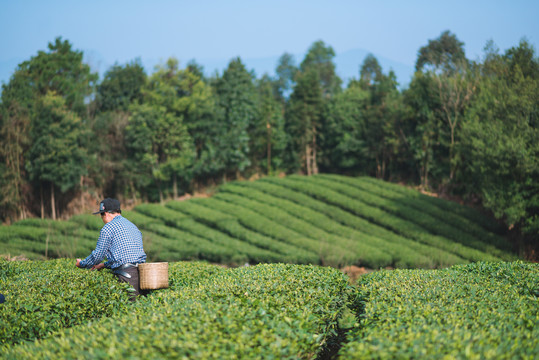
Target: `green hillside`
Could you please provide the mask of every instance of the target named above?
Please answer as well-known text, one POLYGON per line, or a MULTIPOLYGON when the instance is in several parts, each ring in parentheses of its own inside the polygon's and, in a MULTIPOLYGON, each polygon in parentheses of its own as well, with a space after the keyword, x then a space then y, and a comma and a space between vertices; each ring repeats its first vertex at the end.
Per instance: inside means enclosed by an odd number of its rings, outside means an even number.
MULTIPOLYGON (((457 264, 481 261, 511 261, 517 258, 496 222, 474 210, 455 203, 428 196, 404 187, 367 177, 354 178, 337 175, 318 175, 309 177, 294 175, 285 178, 269 177, 254 181, 237 181, 220 186, 212 198, 197 198, 186 201, 170 201, 163 205, 143 204, 130 211, 124 211, 123 215, 138 225, 144 235, 145 249, 150 261, 202 260, 232 265, 282 262, 333 266, 358 265, 376 269, 389 266, 397 268, 442 268, 457 264)), ((22 255, 30 259, 86 257, 94 247, 102 223, 100 218, 92 215, 77 215, 66 221, 28 219, 0 228, 0 254, 12 256, 22 255)))

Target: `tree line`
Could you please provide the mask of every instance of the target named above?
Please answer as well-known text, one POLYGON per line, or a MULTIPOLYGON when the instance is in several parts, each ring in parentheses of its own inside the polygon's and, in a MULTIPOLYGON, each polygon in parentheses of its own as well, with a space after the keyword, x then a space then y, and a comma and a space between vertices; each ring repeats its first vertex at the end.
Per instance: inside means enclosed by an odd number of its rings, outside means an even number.
POLYGON ((183 67, 172 57, 148 75, 139 60, 112 66, 101 80, 83 61, 83 52, 74 49, 70 41, 57 38, 43 51, 18 65, 8 83, 2 85, 0 108, 0 219, 8 222, 31 216, 55 218, 73 213, 89 199, 97 200, 104 196, 117 197, 135 203, 142 201, 161 202, 204 187, 254 175, 302 173, 308 175, 321 172, 351 175, 370 175, 382 179, 418 185, 423 189, 459 196, 482 205, 517 233, 528 239, 539 239, 539 61, 532 46, 524 39, 516 46, 501 52, 492 41, 486 43, 482 59, 472 61, 466 57, 463 43, 448 30, 419 49, 414 74, 407 88, 400 90, 394 71, 384 71, 375 56, 369 54, 358 67, 358 77, 344 84, 336 73, 334 49, 322 41, 313 42, 299 66, 290 54, 284 53, 277 62, 275 76, 264 75, 257 77, 238 57, 231 60, 223 72, 208 77, 194 59, 183 67))

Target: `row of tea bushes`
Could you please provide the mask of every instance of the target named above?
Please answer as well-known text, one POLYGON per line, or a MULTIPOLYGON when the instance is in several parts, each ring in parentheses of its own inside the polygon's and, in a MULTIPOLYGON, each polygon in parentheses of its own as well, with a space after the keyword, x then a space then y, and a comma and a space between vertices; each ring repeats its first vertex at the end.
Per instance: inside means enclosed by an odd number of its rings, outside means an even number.
POLYGON ((127 287, 119 283, 110 272, 103 272, 84 270, 75 267, 75 261, 66 259, 45 261, 7 261, 0 258, 0 290, 8 301, 0 305, 0 353, 4 352, 6 348, 15 343, 46 337, 55 331, 67 327, 87 322, 92 319, 104 316, 108 316, 125 309, 128 296, 127 287))
POLYGON ((539 351, 539 264, 517 262, 501 263, 478 262, 473 264, 459 265, 444 270, 397 270, 372 273, 361 278, 358 285, 358 290, 365 303, 364 313, 360 317, 359 328, 340 352, 341 357, 347 359, 418 359, 422 358, 437 359, 537 359, 539 351))
MULTIPOLYGON (((336 267, 355 265, 377 269, 389 266, 397 268, 439 268, 472 261, 499 260, 512 260, 516 257, 507 248, 505 240, 460 215, 469 211, 459 210, 449 214, 447 209, 455 205, 440 205, 421 196, 404 195, 408 190, 397 189, 394 185, 367 179, 331 175, 301 176, 294 175, 284 178, 269 177, 254 181, 238 181, 220 186, 213 198, 199 198, 186 201, 169 201, 164 205, 142 204, 122 214, 142 230, 149 261, 203 260, 231 265, 283 262, 288 263, 329 265, 336 267), (444 215, 451 220, 446 223, 440 220, 444 215), (460 218, 464 225, 459 225, 460 218)), ((68 221, 58 221, 31 219, 0 227, 0 255, 12 257, 22 254, 30 259, 42 259, 60 257, 85 257, 94 249, 102 223, 100 216, 76 215, 68 221)))
POLYGON ((182 358, 265 359, 281 359, 314 358, 335 336, 351 289, 345 276, 337 270, 308 265, 267 264, 233 269, 226 269, 201 263, 172 263, 170 267, 170 288, 157 291, 131 305, 128 312, 122 312, 61 331, 51 337, 31 343, 14 345, 2 354, 5 359, 63 358, 109 359, 113 358, 174 359, 182 358))
POLYGON ((399 255, 394 261, 396 265, 406 266, 412 259, 403 257, 413 251, 424 256, 432 260, 424 265, 422 260, 411 267, 444 267, 455 264, 464 263, 468 261, 456 255, 439 248, 404 237, 383 227, 355 215, 336 205, 315 198, 296 189, 301 189, 301 185, 286 178, 282 179, 269 177, 253 182, 236 182, 235 184, 245 187, 249 189, 254 189, 308 208, 323 214, 337 223, 352 229, 386 241, 390 242, 399 255))
POLYGON ((440 248, 470 261, 493 260, 497 260, 497 258, 484 252, 459 243, 441 236, 430 233, 421 227, 417 225, 385 211, 375 206, 372 206, 340 193, 327 188, 327 186, 307 177, 295 176, 289 176, 284 183, 297 191, 301 191, 307 194, 323 201, 340 207, 358 216, 387 228, 405 237, 436 247, 440 248))
MULTIPOLYGON (((221 186, 216 197, 220 197, 224 193, 239 195, 230 199, 250 205, 253 210, 258 211, 279 221, 288 222, 301 220, 309 225, 310 229, 318 229, 325 233, 334 234, 345 240, 348 248, 356 253, 364 264, 375 269, 386 266, 403 267, 420 267, 425 268, 434 267, 434 261, 427 256, 423 255, 403 244, 398 244, 342 224, 338 221, 319 211, 314 210, 309 207, 292 201, 288 199, 275 196, 271 193, 264 192, 257 187, 251 186, 252 182, 236 182, 221 186), (248 204, 243 199, 251 199, 248 204)), ((313 198, 303 201, 317 202, 313 198)), ((283 193, 284 187, 279 193, 283 193)), ((266 184, 271 188, 271 184, 266 184)), ((256 183, 265 185, 260 182, 256 183)))
POLYGON ((467 222, 463 218, 459 226, 458 218, 454 220, 455 224, 450 223, 451 216, 444 211, 437 212, 438 217, 434 215, 436 212, 434 207, 424 208, 418 208, 414 206, 415 199, 407 199, 404 201, 397 201, 394 199, 388 199, 378 192, 374 192, 372 187, 366 190, 349 181, 336 181, 333 179, 340 179, 344 177, 328 176, 316 176, 315 181, 331 189, 370 205, 384 210, 419 226, 433 234, 442 236, 451 240, 493 255, 507 261, 512 260, 516 260, 516 256, 509 254, 507 249, 496 247, 509 244, 498 236, 488 236, 485 230, 478 232, 478 227, 471 227, 472 230, 460 228, 467 222))
POLYGON ((387 266, 392 264, 392 259, 390 255, 385 253, 376 247, 370 246, 358 238, 352 238, 340 236, 326 231, 310 223, 271 205, 268 205, 263 202, 252 200, 247 197, 225 192, 220 192, 213 197, 213 200, 222 200, 251 211, 254 217, 258 216, 271 221, 287 228, 306 238, 316 240, 317 246, 312 251, 318 251, 325 259, 333 257, 330 261, 331 265, 336 266, 350 264, 361 263, 372 268, 377 268, 387 266))
MULTIPOLYGON (((262 249, 266 249, 274 253, 279 254, 282 262, 293 262, 303 264, 319 264, 319 259, 318 254, 312 251, 301 248, 266 235, 256 229, 249 228, 245 226, 234 215, 220 211, 213 206, 214 202, 207 202, 212 199, 193 199, 188 202, 172 201, 168 202, 166 206, 189 215, 194 219, 226 234, 230 236, 262 249)), ((243 220, 248 221, 248 219, 243 220)))
POLYGON ((435 217, 440 221, 462 230, 488 244, 493 244, 498 248, 510 252, 512 249, 511 243, 497 233, 501 230, 501 226, 497 224, 494 220, 490 219, 478 212, 455 203, 451 206, 446 205, 447 201, 430 196, 425 195, 415 190, 410 189, 377 179, 366 177, 349 177, 333 175, 319 175, 336 181, 345 183, 393 201, 398 204, 403 204, 429 214, 435 217), (483 227, 482 224, 487 224, 491 225, 483 227))
POLYGON ((43 259, 47 257, 72 257, 79 256, 91 250, 95 243, 95 238, 92 239, 91 235, 96 236, 83 228, 79 228, 76 224, 69 222, 35 219, 27 219, 18 222, 11 226, 2 226, 0 229, 0 254, 10 254, 14 256, 21 254, 28 258, 37 259, 43 259))
POLYGON ((155 204, 145 204, 136 207, 136 211, 146 214, 162 221, 168 226, 178 229, 211 242, 218 247, 226 247, 227 251, 223 253, 234 251, 233 257, 228 259, 224 259, 223 263, 230 262, 231 259, 237 263, 242 264, 246 262, 254 263, 263 262, 278 262, 283 260, 282 256, 273 252, 253 245, 229 235, 223 232, 208 226, 191 218, 190 216, 170 208, 155 204))
POLYGON ((379 187, 381 189, 389 189, 397 193, 399 193, 409 198, 416 198, 417 202, 423 204, 430 204, 440 208, 449 213, 460 216, 461 218, 468 219, 473 223, 481 226, 489 232, 497 234, 503 234, 506 230, 502 223, 497 222, 494 218, 487 216, 480 212, 470 207, 462 205, 456 202, 446 200, 436 197, 423 194, 421 192, 396 184, 371 177, 360 177, 362 182, 368 182, 379 187))

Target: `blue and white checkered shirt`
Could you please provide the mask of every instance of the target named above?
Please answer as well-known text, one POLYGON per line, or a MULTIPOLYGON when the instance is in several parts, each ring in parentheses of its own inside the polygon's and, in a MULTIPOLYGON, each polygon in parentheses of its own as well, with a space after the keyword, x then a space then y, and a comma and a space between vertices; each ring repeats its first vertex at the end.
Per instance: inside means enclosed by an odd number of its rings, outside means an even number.
POLYGON ((106 258, 107 260, 104 264, 106 268, 114 269, 126 263, 138 264, 146 262, 146 255, 143 248, 142 235, 138 228, 131 222, 120 215, 116 215, 109 223, 105 224, 101 230, 97 243, 96 248, 89 256, 80 262, 80 267, 85 268, 89 268, 100 263, 106 258))

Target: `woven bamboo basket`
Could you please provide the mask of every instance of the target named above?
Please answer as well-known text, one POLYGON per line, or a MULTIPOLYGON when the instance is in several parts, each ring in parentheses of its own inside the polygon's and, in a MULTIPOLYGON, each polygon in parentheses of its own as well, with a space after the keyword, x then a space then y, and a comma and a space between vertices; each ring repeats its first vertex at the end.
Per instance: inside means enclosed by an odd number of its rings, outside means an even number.
POLYGON ((168 262, 160 262, 156 263, 142 263, 138 265, 140 285, 140 288, 144 290, 150 290, 155 289, 168 288, 169 284, 168 269, 168 262))

